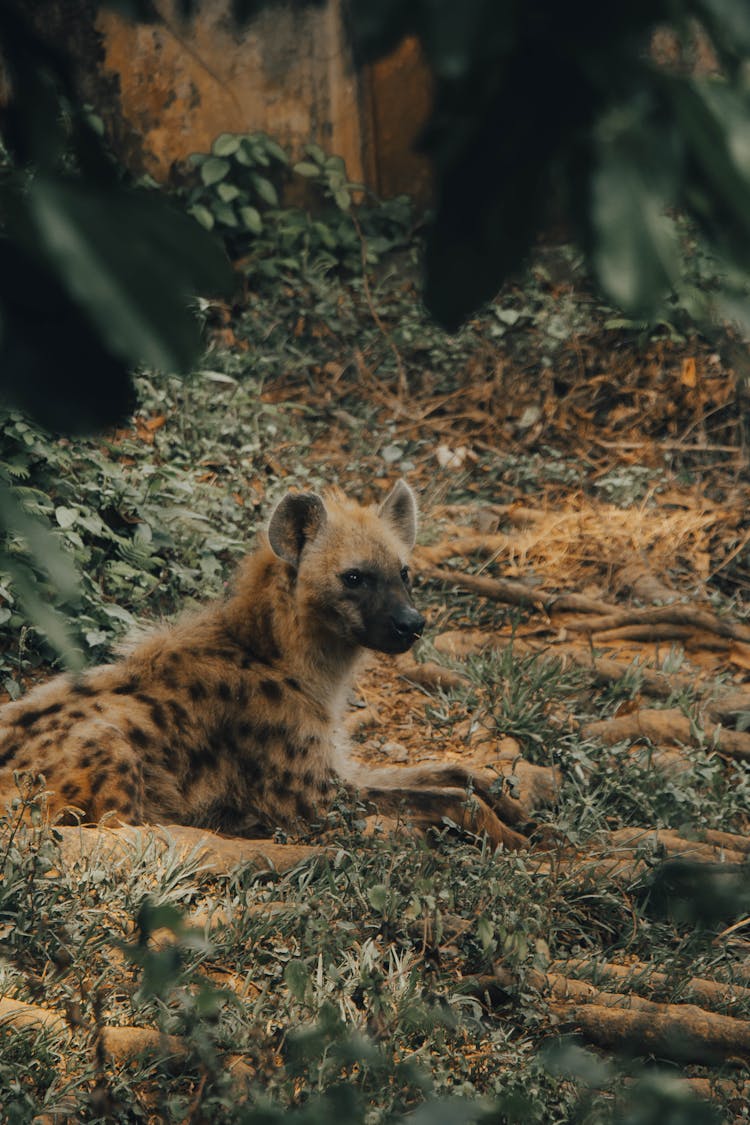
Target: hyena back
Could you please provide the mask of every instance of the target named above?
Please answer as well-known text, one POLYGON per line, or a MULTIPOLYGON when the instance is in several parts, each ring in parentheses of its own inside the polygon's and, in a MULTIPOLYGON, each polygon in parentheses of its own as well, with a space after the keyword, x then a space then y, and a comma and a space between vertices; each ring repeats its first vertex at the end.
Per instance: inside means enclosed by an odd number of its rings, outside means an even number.
POLYGON ((244 836, 265 835, 279 826, 292 830, 320 819, 330 804, 337 782, 348 783, 386 814, 407 805, 418 824, 439 823, 445 815, 512 847, 526 842, 495 814, 516 825, 526 818, 515 801, 490 795, 491 777, 456 766, 365 772, 349 763, 340 737, 343 711, 359 658, 365 648, 391 654, 406 652, 421 633, 425 622, 412 603, 407 561, 416 536, 416 505, 412 491, 400 481, 379 508, 359 506, 335 492, 323 499, 312 493, 289 494, 278 504, 259 548, 242 563, 231 596, 145 639, 120 661, 94 669, 79 677, 61 676, 0 709, 0 805, 16 794, 14 771, 44 774, 52 815, 74 807, 90 822, 109 814, 124 823, 181 823, 244 836), (467 786, 475 793, 467 803, 467 786))

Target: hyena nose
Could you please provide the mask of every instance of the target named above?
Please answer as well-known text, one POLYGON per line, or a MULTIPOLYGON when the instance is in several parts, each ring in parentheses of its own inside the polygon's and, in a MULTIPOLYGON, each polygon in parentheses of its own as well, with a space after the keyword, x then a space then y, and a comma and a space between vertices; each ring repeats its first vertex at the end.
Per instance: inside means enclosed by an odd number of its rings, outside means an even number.
POLYGON ((414 608, 407 606, 403 606, 391 613, 391 626, 399 640, 411 642, 423 634, 426 619, 414 608))

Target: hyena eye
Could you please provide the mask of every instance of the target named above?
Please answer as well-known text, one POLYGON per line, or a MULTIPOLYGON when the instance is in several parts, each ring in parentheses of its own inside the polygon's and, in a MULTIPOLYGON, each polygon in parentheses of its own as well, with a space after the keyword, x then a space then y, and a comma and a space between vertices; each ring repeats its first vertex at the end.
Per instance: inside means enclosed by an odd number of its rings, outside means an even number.
POLYGON ((402 581, 405 585, 409 583, 410 577, 410 572, 408 566, 404 566, 400 572, 400 576, 402 581))
POLYGON ((361 571, 354 569, 342 574, 342 580, 345 586, 350 589, 355 589, 361 586, 363 579, 363 575, 361 571))

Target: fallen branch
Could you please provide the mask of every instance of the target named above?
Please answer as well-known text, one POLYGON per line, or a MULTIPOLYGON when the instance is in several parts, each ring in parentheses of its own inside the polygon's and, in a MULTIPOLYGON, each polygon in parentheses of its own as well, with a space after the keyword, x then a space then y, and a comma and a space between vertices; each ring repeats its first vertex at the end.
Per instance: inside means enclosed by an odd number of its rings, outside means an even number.
POLYGON ((708 740, 719 751, 727 756, 750 761, 750 733, 733 731, 707 721, 704 722, 702 732, 678 709, 643 709, 606 720, 593 722, 584 726, 582 732, 586 738, 598 738, 609 745, 632 738, 647 738, 657 745, 665 742, 680 743, 684 745, 701 746, 708 740))

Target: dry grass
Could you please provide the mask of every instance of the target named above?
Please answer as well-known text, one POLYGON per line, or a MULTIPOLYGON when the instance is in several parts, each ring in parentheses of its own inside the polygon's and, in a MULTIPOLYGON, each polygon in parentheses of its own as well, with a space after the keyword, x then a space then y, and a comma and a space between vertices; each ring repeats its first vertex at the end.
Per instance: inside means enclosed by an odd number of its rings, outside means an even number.
MULTIPOLYGON (((625 508, 577 493, 569 494, 562 503, 557 499, 547 507, 532 508, 520 506, 484 510, 484 525, 512 525, 506 532, 493 529, 474 536, 451 520, 442 524, 439 544, 421 549, 420 557, 435 564, 453 556, 477 553, 484 557, 483 569, 496 564, 506 577, 532 578, 545 589, 585 588, 591 584, 610 586, 624 565, 637 561, 657 579, 667 584, 679 577, 695 582, 704 582, 726 556, 726 544, 733 539, 740 513, 727 507, 716 505, 698 492, 672 494, 625 508)), ((473 517, 482 521, 482 512, 474 509, 473 517)), ((455 506, 449 510, 452 516, 459 515, 455 506)))

